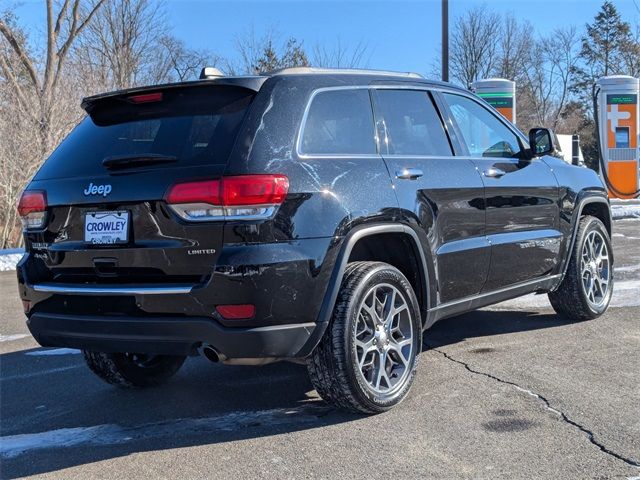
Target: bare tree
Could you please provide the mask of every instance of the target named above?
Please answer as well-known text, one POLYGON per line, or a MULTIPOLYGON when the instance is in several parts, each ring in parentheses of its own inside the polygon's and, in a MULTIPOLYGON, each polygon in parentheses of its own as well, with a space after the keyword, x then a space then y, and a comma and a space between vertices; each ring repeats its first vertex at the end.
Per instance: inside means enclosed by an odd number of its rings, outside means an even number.
POLYGON ((106 87, 119 89, 150 82, 149 73, 153 71, 158 61, 158 47, 168 35, 168 27, 165 17, 164 0, 111 0, 96 14, 95 19, 88 27, 86 32, 80 39, 75 53, 80 56, 84 65, 88 65, 91 70, 101 78, 106 87))
POLYGON ((257 74, 282 68, 308 66, 310 63, 302 42, 290 36, 284 43, 279 42, 280 35, 273 27, 260 37, 256 36, 253 28, 243 36, 236 37, 236 48, 239 58, 239 64, 228 62, 226 68, 227 72, 231 74, 257 74))
POLYGON ((494 71, 496 63, 496 54, 499 49, 500 16, 488 10, 486 6, 480 6, 472 9, 455 21, 451 39, 450 58, 450 66, 452 77, 464 86, 467 87, 476 80, 487 77, 494 71))
POLYGON ((57 91, 63 72, 63 67, 71 49, 78 36, 84 31, 105 0, 64 0, 56 13, 53 0, 46 0, 47 24, 44 66, 41 74, 37 68, 38 62, 31 54, 25 41, 12 25, 0 16, 0 33, 8 45, 19 60, 18 64, 11 64, 5 55, 0 55, 0 70, 7 80, 16 99, 33 123, 37 124, 38 146, 40 155, 44 156, 51 149, 56 139, 52 138, 52 116, 57 91))
POLYGON ((197 78, 202 68, 206 66, 218 66, 222 64, 222 60, 219 56, 207 51, 190 49, 185 46, 184 42, 171 35, 166 35, 160 39, 156 49, 157 52, 155 65, 151 68, 149 73, 152 83, 171 82, 175 81, 180 82, 197 78))
POLYGON ((574 26, 562 29, 557 29, 548 36, 535 42, 527 57, 527 67, 524 71, 520 83, 520 90, 523 106, 528 105, 529 108, 519 109, 519 118, 529 126, 544 125, 557 129, 563 116, 564 109, 568 101, 573 71, 578 60, 578 36, 574 26))
POLYGON ((240 74, 253 74, 256 66, 260 58, 265 55, 265 50, 269 51, 269 45, 273 51, 273 45, 277 42, 279 35, 277 31, 273 28, 269 28, 262 36, 257 36, 254 28, 252 26, 251 29, 241 35, 236 36, 235 41, 235 46, 238 56, 238 61, 234 61, 228 60, 225 70, 231 75, 240 74))
POLYGON ((331 68, 367 68, 371 55, 367 44, 360 41, 352 48, 344 44, 339 37, 336 43, 333 47, 326 48, 326 46, 318 43, 313 47, 312 54, 312 66, 331 68))
POLYGON ((517 82, 521 79, 528 66, 526 61, 529 57, 529 53, 534 44, 533 35, 533 27, 528 21, 520 22, 512 15, 508 14, 505 18, 499 31, 494 33, 499 36, 499 52, 495 67, 493 74, 498 77, 513 80, 517 82))
POLYGON ((45 4, 46 10, 46 26, 44 56, 40 57, 30 49, 27 34, 19 25, 15 16, 9 9, 0 15, 0 226, 0 249, 21 242, 20 230, 17 225, 16 204, 21 191, 47 155, 77 121, 81 114, 76 101, 69 101, 77 97, 77 90, 80 86, 78 77, 68 74, 66 67, 74 44, 92 20, 105 0, 66 0, 58 2, 47 0, 45 4))

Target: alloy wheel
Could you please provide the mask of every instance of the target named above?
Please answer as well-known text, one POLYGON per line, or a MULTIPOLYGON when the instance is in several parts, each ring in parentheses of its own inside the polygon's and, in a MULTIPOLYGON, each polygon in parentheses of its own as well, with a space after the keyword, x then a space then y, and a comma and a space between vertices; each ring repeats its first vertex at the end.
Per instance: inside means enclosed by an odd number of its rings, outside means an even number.
POLYGON ((583 291, 589 303, 595 307, 599 307, 606 302, 610 286, 611 272, 611 265, 609 251, 604 238, 598 231, 591 231, 587 235, 583 244, 581 255, 581 280, 583 291))
POLYGON ((360 304, 355 331, 355 350, 359 374, 374 392, 389 395, 402 386, 411 369, 414 345, 414 329, 410 310, 404 294, 394 286, 387 284, 379 284, 369 290, 360 304))

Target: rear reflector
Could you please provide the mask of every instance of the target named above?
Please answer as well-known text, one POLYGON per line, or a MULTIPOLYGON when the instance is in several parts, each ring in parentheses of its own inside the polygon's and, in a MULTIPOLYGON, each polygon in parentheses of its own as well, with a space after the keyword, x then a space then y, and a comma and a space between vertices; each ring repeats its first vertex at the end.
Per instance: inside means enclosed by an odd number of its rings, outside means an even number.
POLYGON ((254 317, 255 313, 255 306, 251 304, 242 304, 238 305, 218 305, 215 310, 224 318, 230 320, 246 319, 250 319, 254 317))
POLYGON ((17 210, 25 229, 36 228, 40 228, 44 225, 47 207, 46 194, 44 191, 24 191, 19 202, 17 210))
POLYGON ((137 104, 150 103, 162 101, 163 96, 162 92, 154 92, 156 93, 143 94, 131 96, 126 98, 131 102, 137 104))
POLYGON ((276 209, 284 200, 287 194, 289 185, 287 177, 283 175, 248 175, 225 177, 215 180, 181 183, 172 186, 165 197, 166 201, 174 211, 187 221, 206 221, 224 219, 256 219, 267 218, 273 215, 276 209))

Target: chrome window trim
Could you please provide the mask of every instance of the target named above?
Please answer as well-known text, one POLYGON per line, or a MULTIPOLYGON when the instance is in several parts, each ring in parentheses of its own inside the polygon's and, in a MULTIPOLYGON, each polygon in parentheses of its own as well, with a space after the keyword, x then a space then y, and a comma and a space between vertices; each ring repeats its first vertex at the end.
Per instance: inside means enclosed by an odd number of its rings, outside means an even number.
MULTIPOLYGON (((381 84, 322 87, 313 90, 307 101, 299 128, 295 144, 295 153, 299 160, 318 159, 379 159, 384 156, 378 151, 380 142, 375 124, 375 112, 373 116, 375 141, 378 154, 320 154, 302 153, 301 148, 301 142, 312 102, 319 93, 330 91, 357 90, 409 90, 431 92, 447 93, 462 96, 476 102, 523 142, 524 149, 528 148, 528 140, 523 133, 512 125, 487 103, 472 93, 467 91, 440 85, 419 84, 407 85, 386 84, 381 84)), ((420 155, 384 155, 385 158, 440 159, 444 156, 420 155)), ((457 155, 453 152, 445 158, 473 159, 484 158, 466 155, 457 155)))
MULTIPOLYGON (((303 153, 301 150, 301 142, 306 126, 308 115, 313 101, 318 94, 330 91, 361 90, 370 90, 370 86, 366 85, 355 85, 353 86, 346 86, 324 87, 313 90, 307 102, 300 125, 296 142, 296 154, 299 159, 319 159, 326 158, 333 159, 338 158, 361 159, 381 159, 380 153, 370 154, 321 154, 303 153)), ((373 110, 371 114, 374 137, 374 144, 377 151, 379 140, 377 136, 377 132, 375 126, 375 120, 373 110)))

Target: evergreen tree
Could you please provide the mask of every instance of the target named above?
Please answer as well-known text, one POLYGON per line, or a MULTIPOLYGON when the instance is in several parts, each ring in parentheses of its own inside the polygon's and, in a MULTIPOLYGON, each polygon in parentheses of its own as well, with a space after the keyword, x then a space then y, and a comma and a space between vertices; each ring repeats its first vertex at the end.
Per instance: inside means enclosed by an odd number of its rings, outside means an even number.
POLYGON ((263 48, 261 56, 257 59, 253 68, 255 73, 261 73, 283 68, 309 66, 309 61, 305 51, 301 43, 294 38, 290 38, 284 46, 283 52, 279 54, 271 39, 269 39, 267 43, 263 48))
POLYGON ((580 64, 574 68, 574 82, 572 90, 581 100, 587 109, 591 112, 591 98, 592 86, 598 78, 609 75, 636 73, 630 64, 629 59, 633 59, 633 52, 637 52, 638 44, 631 34, 630 26, 628 22, 623 21, 616 7, 610 0, 606 0, 592 23, 586 25, 586 32, 581 41, 580 64))

